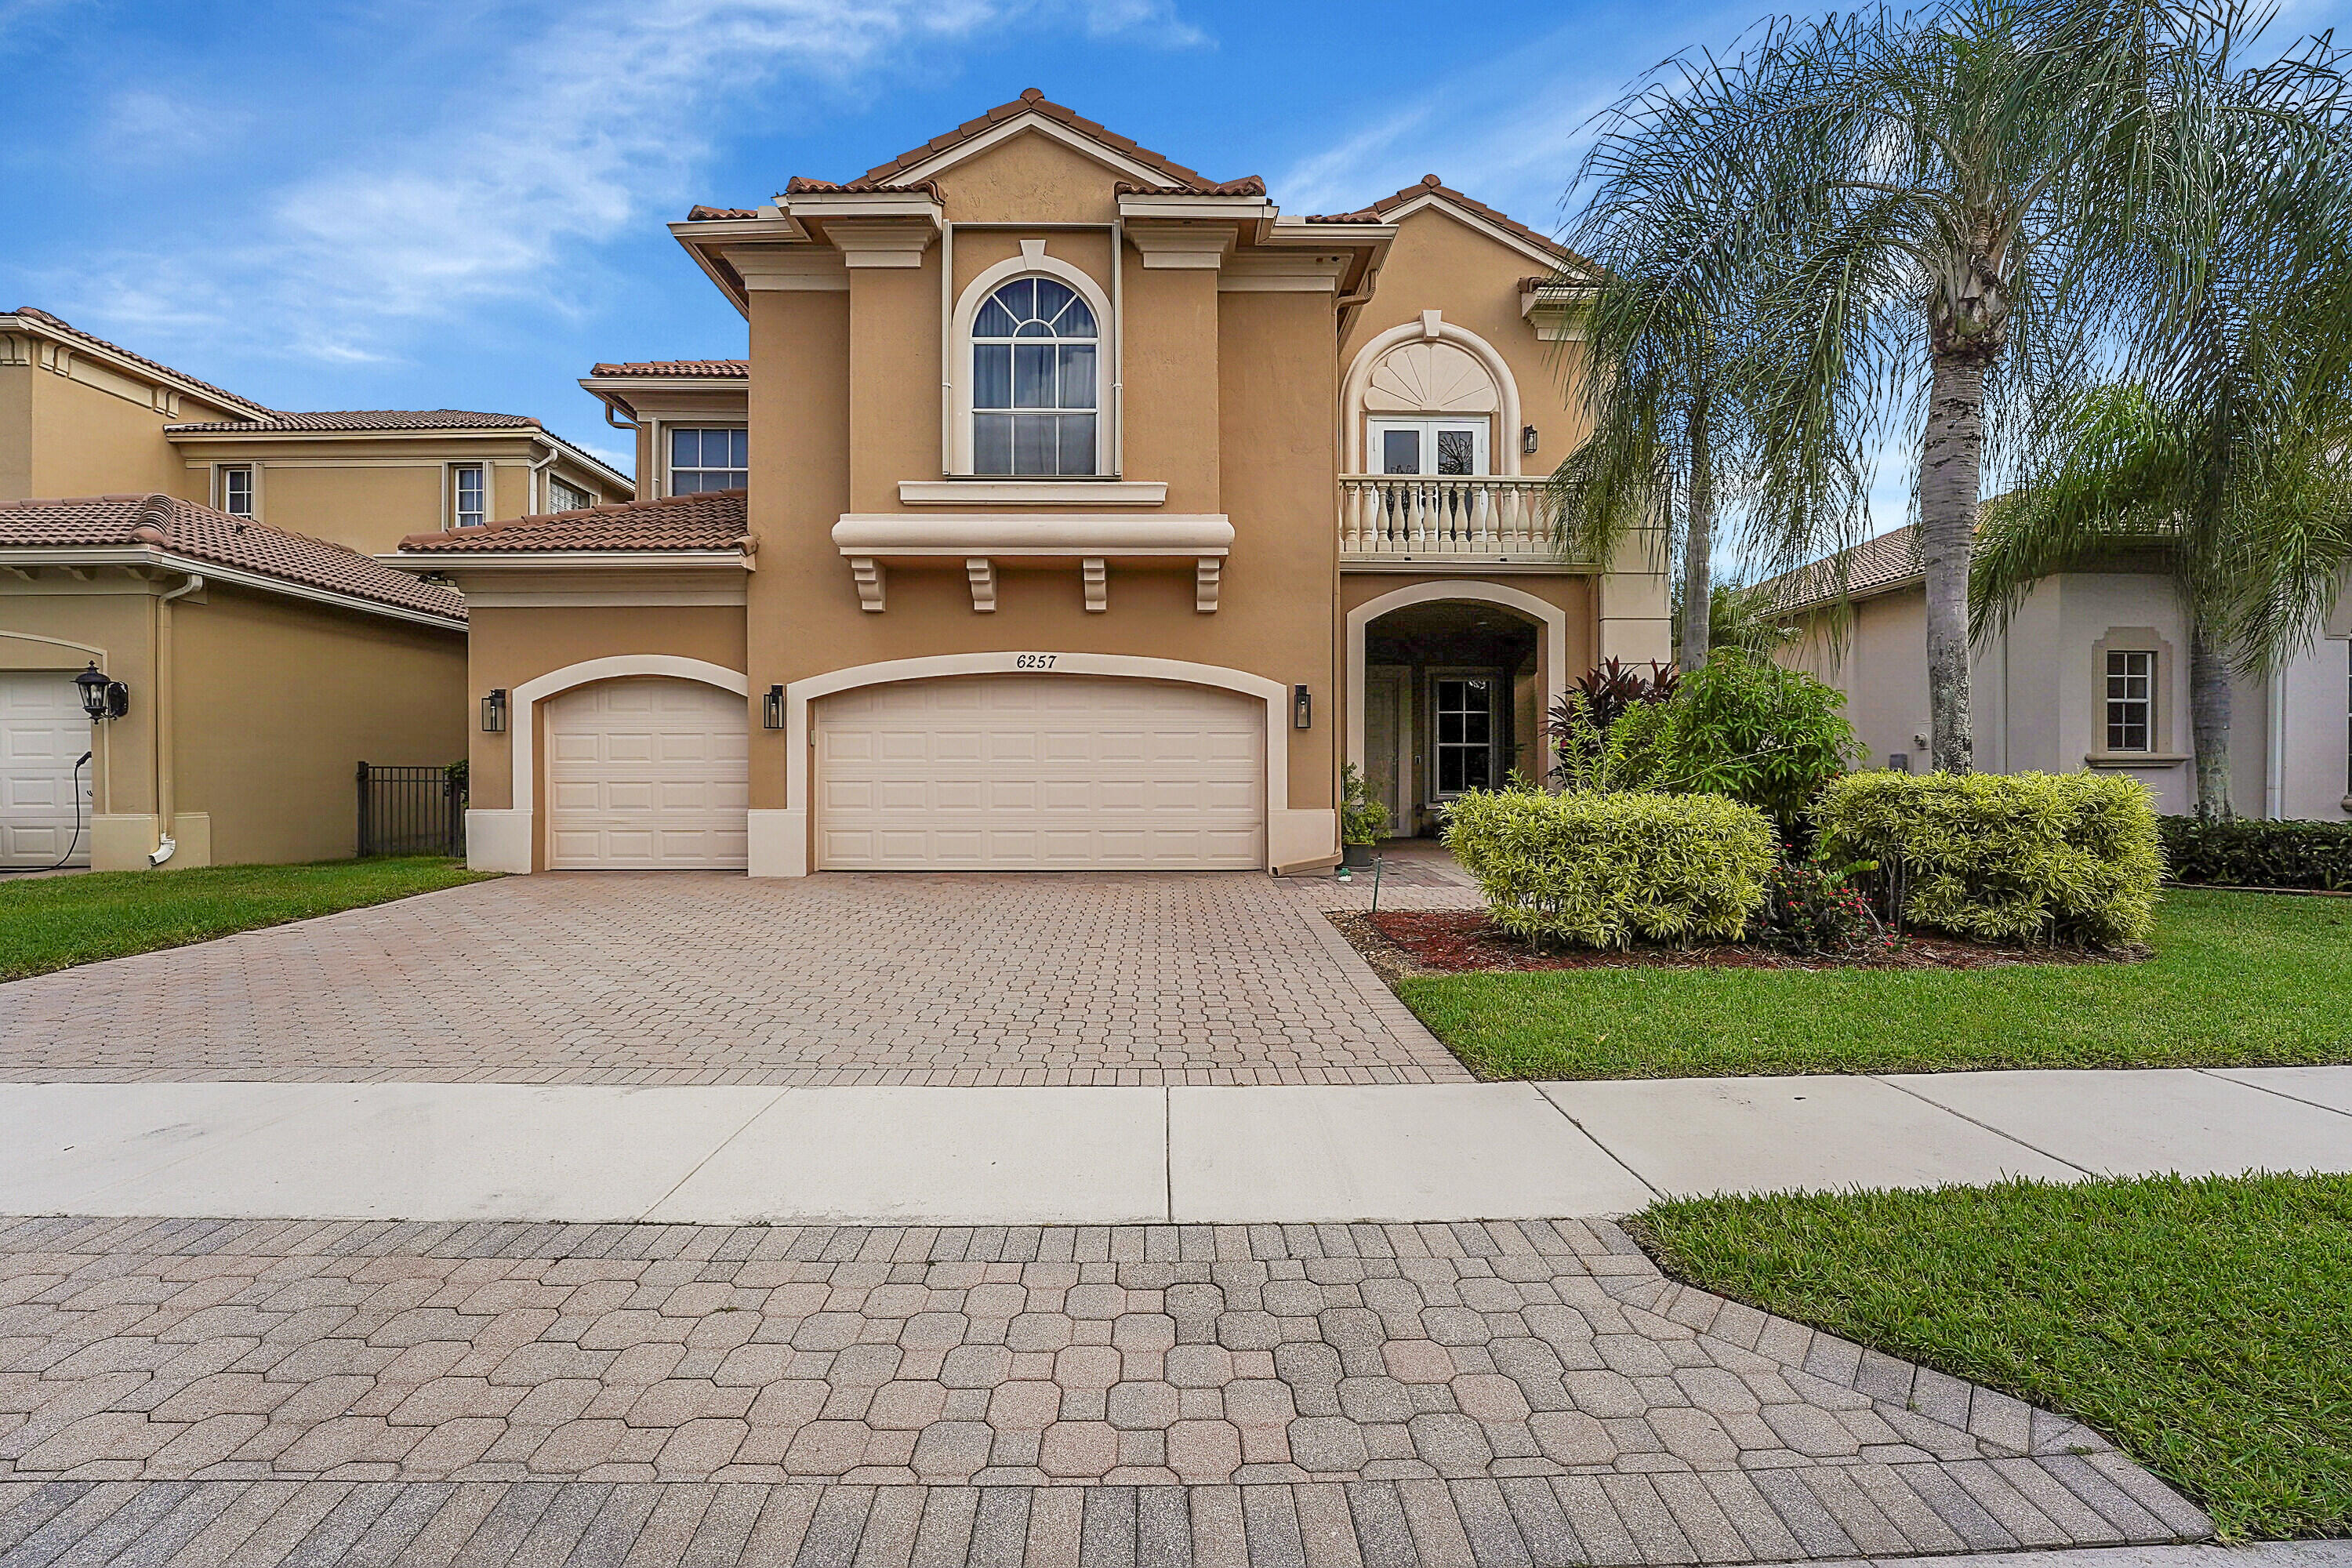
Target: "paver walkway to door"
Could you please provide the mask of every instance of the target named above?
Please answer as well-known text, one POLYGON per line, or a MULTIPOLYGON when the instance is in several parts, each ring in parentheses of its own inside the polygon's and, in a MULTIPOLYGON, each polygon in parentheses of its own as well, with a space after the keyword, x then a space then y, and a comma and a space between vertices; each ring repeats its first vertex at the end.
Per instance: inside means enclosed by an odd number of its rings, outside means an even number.
POLYGON ((1570 1221, 1404 1226, 869 1228, 49 1220, 0 1226, 0 1563, 796 1563, 805 1568, 1063 1564, 1075 1568, 1722 1563, 2193 1539, 2210 1533, 2204 1516, 2081 1425, 1664 1279, 1614 1226, 1570 1221))
POLYGON ((518 877, 0 985, 0 1077, 19 1081, 205 1079, 635 1084, 1349 1084, 1466 1081, 1469 1077, 1316 910, 1356 895, 1325 879, 1277 879, 1256 874, 824 875, 790 881, 677 872, 518 877))

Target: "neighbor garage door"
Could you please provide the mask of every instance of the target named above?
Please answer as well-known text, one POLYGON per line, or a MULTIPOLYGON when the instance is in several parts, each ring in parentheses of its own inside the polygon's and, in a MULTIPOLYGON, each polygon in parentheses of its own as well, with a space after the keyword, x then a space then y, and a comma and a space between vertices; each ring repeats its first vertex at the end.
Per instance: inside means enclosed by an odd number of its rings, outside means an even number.
POLYGON ((76 762, 90 746, 91 730, 70 670, 0 671, 0 866, 18 868, 55 865, 72 847, 71 865, 89 863, 89 767, 80 770, 81 801, 76 802, 76 762), (81 830, 76 844, 77 814, 81 830))
POLYGON ((616 680, 580 688, 550 700, 546 719, 550 802, 549 863, 552 868, 741 868, 747 865, 747 712, 743 697, 693 681, 651 678, 616 680))
POLYGON ((971 677, 867 687, 823 700, 816 710, 818 865, 828 869, 1256 868, 1264 864, 1265 703, 1228 690, 1136 679, 1041 675, 971 677))

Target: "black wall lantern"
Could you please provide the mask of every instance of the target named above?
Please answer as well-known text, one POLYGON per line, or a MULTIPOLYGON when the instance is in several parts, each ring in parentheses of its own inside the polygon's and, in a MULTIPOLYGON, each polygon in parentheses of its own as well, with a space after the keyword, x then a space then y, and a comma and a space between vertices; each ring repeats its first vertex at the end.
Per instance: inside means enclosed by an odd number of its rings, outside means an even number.
POLYGON ((781 685, 772 685, 765 694, 763 701, 763 728, 774 731, 784 729, 784 688, 781 685))
POLYGON ((1295 728, 1303 730, 1311 728, 1312 721, 1311 698, 1308 686, 1303 684, 1294 686, 1293 705, 1293 721, 1295 728))
POLYGON ((1522 454, 1532 456, 1538 451, 1539 443, 1538 428, 1531 425, 1524 426, 1521 435, 1522 454))
POLYGON ((126 684, 110 679, 98 669, 93 659, 83 672, 75 678, 85 712, 93 722, 121 717, 127 712, 129 693, 126 684))
POLYGON ((508 727, 508 689, 494 689, 481 700, 480 727, 485 733, 504 733, 508 727))

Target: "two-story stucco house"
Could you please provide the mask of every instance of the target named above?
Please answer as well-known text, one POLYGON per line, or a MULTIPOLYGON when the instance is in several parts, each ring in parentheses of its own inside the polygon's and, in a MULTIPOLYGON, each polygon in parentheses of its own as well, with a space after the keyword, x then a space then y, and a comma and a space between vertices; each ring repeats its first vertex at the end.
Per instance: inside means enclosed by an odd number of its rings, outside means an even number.
POLYGON ((589 867, 725 867, 784 877, 816 869, 1322 868, 1337 859, 1340 766, 1358 762, 1410 832, 1451 795, 1540 767, 1547 702, 1597 658, 1666 657, 1666 591, 1648 559, 1571 565, 1552 555, 1540 478, 1577 442, 1574 257, 1433 178, 1350 214, 1285 216, 1258 180, 1213 181, 1030 92, 849 181, 795 178, 768 205, 696 211, 672 233, 750 323, 747 359, 599 365, 583 384, 637 433, 642 500, 411 538, 387 562, 454 579, 467 595, 477 702, 469 843, 477 865, 509 871, 589 867))
POLYGON ((477 523, 503 512, 629 499, 631 481, 524 416, 446 410, 292 413, 273 409, 26 307, 0 314, 0 870, 88 864, 101 869, 320 858, 353 853, 356 762, 446 765, 463 757, 467 727, 465 607, 455 592, 389 570, 370 557, 418 530, 477 523), (92 724, 74 678, 92 668, 124 689, 125 711, 92 724))

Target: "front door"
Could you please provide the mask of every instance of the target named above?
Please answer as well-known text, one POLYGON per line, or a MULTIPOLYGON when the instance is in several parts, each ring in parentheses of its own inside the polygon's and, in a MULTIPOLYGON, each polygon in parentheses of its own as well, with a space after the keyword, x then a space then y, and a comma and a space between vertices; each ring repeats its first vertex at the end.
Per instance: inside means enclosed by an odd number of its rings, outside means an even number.
POLYGON ((1412 688, 1410 667, 1381 664, 1365 668, 1365 755, 1362 761, 1363 774, 1374 797, 1387 805, 1391 814, 1388 837, 1411 836, 1414 828, 1405 786, 1412 775, 1404 758, 1410 724, 1408 698, 1412 688))
POLYGON ((1469 790, 1493 788, 1498 781, 1497 762, 1502 679, 1493 671, 1434 671, 1431 676, 1429 699, 1433 734, 1430 753, 1432 799, 1448 801, 1469 790))

